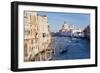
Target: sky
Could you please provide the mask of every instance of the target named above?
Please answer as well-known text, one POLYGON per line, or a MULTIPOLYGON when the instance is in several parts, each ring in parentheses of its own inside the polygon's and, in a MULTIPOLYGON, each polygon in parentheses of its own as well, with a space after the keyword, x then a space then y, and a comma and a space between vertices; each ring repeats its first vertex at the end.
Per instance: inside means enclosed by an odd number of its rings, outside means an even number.
POLYGON ((39 15, 46 15, 48 18, 48 23, 50 27, 51 31, 56 32, 58 32, 61 28, 64 23, 65 20, 69 25, 73 26, 73 25, 77 28, 83 29, 89 25, 90 23, 90 14, 76 13, 68 13, 54 12, 38 12, 39 15))

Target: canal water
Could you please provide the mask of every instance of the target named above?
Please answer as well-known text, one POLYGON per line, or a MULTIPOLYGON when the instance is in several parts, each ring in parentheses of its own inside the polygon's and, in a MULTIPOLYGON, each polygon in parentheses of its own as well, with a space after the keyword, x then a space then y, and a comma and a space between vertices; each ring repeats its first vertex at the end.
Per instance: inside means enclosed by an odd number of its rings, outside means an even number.
POLYGON ((66 37, 54 37, 55 42, 54 43, 54 49, 55 47, 54 52, 53 60, 64 60, 79 59, 85 59, 90 58, 90 41, 87 39, 82 38, 84 39, 80 38, 76 38, 66 37))

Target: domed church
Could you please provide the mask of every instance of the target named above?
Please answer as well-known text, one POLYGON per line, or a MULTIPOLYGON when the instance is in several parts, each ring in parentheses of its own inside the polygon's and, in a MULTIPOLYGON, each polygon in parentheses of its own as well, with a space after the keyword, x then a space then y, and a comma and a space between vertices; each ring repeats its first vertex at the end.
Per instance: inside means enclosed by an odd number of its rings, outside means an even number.
POLYGON ((70 31, 70 27, 68 23, 64 22, 64 24, 62 26, 61 30, 58 31, 60 32, 69 32, 70 31))

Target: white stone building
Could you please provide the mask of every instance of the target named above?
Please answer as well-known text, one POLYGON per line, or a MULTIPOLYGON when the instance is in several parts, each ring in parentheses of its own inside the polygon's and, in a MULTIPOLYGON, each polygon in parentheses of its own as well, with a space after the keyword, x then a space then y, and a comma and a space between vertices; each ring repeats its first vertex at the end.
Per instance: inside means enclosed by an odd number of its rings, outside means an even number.
POLYGON ((64 24, 63 24, 61 29, 60 32, 69 32, 70 30, 70 25, 68 23, 64 22, 64 24))

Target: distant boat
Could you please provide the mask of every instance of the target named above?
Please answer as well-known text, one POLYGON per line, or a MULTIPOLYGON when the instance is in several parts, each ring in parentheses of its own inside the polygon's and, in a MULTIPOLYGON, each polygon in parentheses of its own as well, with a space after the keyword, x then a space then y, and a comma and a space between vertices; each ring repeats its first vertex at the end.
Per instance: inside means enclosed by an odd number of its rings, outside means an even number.
POLYGON ((68 49, 61 49, 60 51, 60 55, 61 54, 68 52, 68 49))

